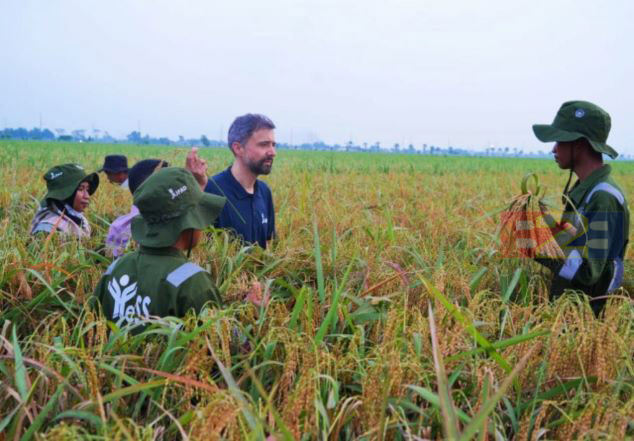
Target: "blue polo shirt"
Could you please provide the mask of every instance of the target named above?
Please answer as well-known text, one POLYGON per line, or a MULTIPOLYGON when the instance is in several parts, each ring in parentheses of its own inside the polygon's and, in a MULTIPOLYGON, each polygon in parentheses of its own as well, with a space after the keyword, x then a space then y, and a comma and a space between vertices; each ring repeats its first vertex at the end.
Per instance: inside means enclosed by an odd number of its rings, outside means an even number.
POLYGON ((215 227, 231 229, 247 243, 256 244, 266 249, 266 242, 275 235, 275 216, 271 190, 264 181, 256 180, 253 194, 249 194, 235 178, 231 172, 231 166, 222 172, 210 178, 205 188, 206 192, 226 197, 227 201, 220 215, 215 222, 215 227))

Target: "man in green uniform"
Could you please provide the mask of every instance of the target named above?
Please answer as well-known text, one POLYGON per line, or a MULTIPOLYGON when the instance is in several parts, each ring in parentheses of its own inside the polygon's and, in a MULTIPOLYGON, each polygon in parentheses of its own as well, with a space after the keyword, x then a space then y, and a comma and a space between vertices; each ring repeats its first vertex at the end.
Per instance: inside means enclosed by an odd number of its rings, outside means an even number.
POLYGON ((140 244, 139 250, 128 254, 113 262, 106 271, 95 290, 94 296, 99 300, 106 318, 121 325, 136 324, 151 316, 170 316, 183 317, 191 308, 198 313, 207 302, 220 304, 221 300, 209 274, 201 267, 187 260, 182 252, 189 252, 201 239, 201 229, 213 224, 225 204, 225 198, 204 193, 190 172, 181 168, 170 167, 157 171, 138 187, 134 195, 134 204, 141 214, 133 219, 131 227, 132 238, 140 244))
POLYGON ((592 308, 597 316, 605 304, 606 296, 619 288, 623 280, 624 268, 623 262, 629 235, 629 210, 623 192, 610 175, 612 167, 603 163, 602 153, 616 159, 618 153, 606 143, 611 126, 610 115, 597 105, 584 101, 568 101, 561 106, 552 124, 533 124, 533 131, 541 142, 556 142, 553 152, 560 169, 570 169, 570 175, 564 193, 565 210, 559 227, 573 233, 562 247, 566 260, 537 259, 554 272, 550 295, 552 299, 558 297, 567 289, 579 290, 590 296, 592 308), (568 191, 573 172, 579 178, 572 188, 568 191))

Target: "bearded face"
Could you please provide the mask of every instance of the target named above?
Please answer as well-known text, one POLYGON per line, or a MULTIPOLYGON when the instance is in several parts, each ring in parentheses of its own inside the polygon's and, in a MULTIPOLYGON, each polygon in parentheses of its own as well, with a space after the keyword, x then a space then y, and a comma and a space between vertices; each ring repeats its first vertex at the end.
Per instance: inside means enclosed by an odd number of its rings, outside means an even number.
POLYGON ((263 158, 258 161, 251 161, 245 162, 250 171, 256 175, 267 175, 271 172, 273 163, 273 156, 263 158))
POLYGON ((271 172, 274 159, 276 152, 276 146, 273 129, 260 129, 255 131, 252 135, 239 150, 239 154, 236 154, 251 172, 256 175, 267 175, 271 172))

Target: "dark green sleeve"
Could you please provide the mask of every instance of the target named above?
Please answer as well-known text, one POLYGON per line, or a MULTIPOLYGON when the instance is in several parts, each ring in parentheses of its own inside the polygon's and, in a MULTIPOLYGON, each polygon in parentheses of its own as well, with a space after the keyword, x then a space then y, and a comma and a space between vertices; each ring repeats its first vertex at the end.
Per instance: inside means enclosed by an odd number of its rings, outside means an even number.
POLYGON ((203 306, 208 303, 212 303, 216 306, 221 306, 222 302, 218 290, 214 285, 208 272, 201 271, 190 278, 179 287, 178 298, 178 312, 180 317, 184 316, 192 308, 197 314, 202 310, 203 306))

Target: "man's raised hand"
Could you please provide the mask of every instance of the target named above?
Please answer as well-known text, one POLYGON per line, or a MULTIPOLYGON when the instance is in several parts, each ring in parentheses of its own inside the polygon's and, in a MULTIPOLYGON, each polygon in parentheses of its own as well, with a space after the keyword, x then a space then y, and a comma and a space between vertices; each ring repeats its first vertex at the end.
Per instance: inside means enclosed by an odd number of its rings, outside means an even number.
POLYGON ((198 155, 198 148, 193 146, 191 150, 187 155, 185 164, 185 168, 191 172, 199 184, 203 192, 208 182, 207 169, 207 162, 198 155))

